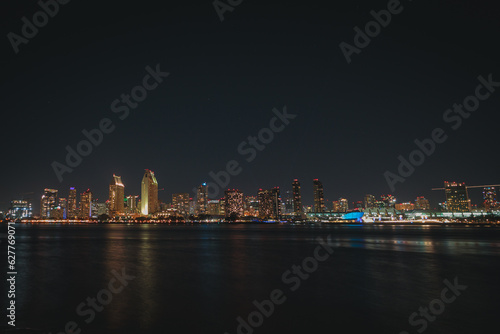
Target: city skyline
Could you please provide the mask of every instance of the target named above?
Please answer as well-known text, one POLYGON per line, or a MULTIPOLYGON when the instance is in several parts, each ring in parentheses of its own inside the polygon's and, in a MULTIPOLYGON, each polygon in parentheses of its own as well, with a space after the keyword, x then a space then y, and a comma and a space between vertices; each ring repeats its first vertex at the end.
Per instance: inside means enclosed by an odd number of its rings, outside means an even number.
MULTIPOLYGON (((158 195, 158 182, 153 171, 146 169, 141 184, 141 195, 127 194, 120 175, 113 174, 109 187, 109 196, 105 201, 98 202, 89 188, 80 195, 80 205, 76 206, 76 187, 70 187, 67 198, 61 196, 58 189, 45 189, 41 199, 39 218, 55 218, 64 219, 97 217, 94 211, 101 211, 111 217, 138 214, 145 216, 173 209, 180 215, 208 215, 213 214, 215 207, 209 205, 217 203, 218 210, 227 217, 242 217, 249 207, 248 201, 255 197, 259 204, 255 216, 264 219, 278 219, 285 213, 300 217, 305 213, 347 212, 351 210, 368 210, 375 208, 392 208, 399 211, 432 210, 455 212, 468 212, 474 209, 499 210, 496 189, 499 185, 467 186, 465 182, 454 182, 444 181, 444 188, 436 188, 431 190, 444 190, 445 199, 433 207, 425 196, 420 196, 406 202, 389 194, 381 194, 379 200, 374 194, 365 194, 362 200, 341 197, 331 200, 325 198, 322 182, 318 179, 312 179, 312 194, 313 200, 311 204, 302 202, 302 188, 299 179, 291 179, 290 190, 281 190, 280 186, 269 189, 260 188, 254 193, 245 193, 237 189, 225 189, 221 198, 209 198, 211 184, 203 183, 196 188, 196 193, 191 197, 189 193, 172 193, 167 201, 162 201, 158 195), (468 188, 482 188, 482 202, 472 203, 468 193, 468 188), (106 205, 101 209, 97 209, 98 205, 106 205), (56 213, 50 213, 54 208, 56 213)), ((37 218, 36 207, 32 199, 27 202, 22 199, 12 199, 8 213, 21 209, 20 217, 25 217, 27 211, 37 218)))

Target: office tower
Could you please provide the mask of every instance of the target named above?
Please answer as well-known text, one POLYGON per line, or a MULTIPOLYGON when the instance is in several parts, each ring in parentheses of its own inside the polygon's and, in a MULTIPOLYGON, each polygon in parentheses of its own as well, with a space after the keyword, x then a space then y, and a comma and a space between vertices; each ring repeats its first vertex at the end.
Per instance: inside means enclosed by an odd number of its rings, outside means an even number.
POLYGON ((374 195, 368 194, 364 196, 364 205, 366 209, 375 208, 376 206, 376 199, 374 195))
POLYGON ((225 191, 225 217, 232 217, 237 218, 243 216, 243 192, 234 189, 230 190, 229 189, 225 191))
POLYGON ((314 179, 313 182, 314 202, 314 212, 320 213, 325 212, 325 207, 323 190, 323 186, 321 182, 317 179, 314 179))
POLYGON ((10 207, 7 213, 7 216, 12 219, 16 219, 31 218, 33 215, 32 210, 32 206, 30 202, 26 200, 12 200, 10 206, 10 207))
POLYGON ((282 209, 282 213, 289 214, 293 214, 294 212, 294 202, 293 195, 292 191, 286 191, 285 194, 285 199, 283 200, 282 209))
POLYGON ((414 210, 415 207, 413 203, 407 202, 403 203, 399 203, 395 204, 395 209, 399 211, 407 211, 414 210))
POLYGON ((67 218, 70 219, 74 219, 78 216, 77 205, 77 193, 75 187, 70 187, 68 199, 67 208, 67 218))
POLYGON ((68 206, 67 199, 65 198, 59 198, 59 206, 58 206, 62 211, 62 218, 60 219, 67 219, 67 204, 68 206))
POLYGON ((332 212, 341 212, 341 210, 339 201, 333 201, 332 204, 332 212))
POLYGON ((196 211, 196 201, 192 198, 190 198, 189 203, 189 213, 190 215, 194 215, 196 211))
POLYGON ((177 193, 172 195, 172 205, 175 210, 177 210, 178 213, 182 215, 188 215, 189 213, 189 203, 190 199, 188 193, 177 193))
POLYGON ((496 208, 497 206, 497 200, 496 191, 495 187, 484 187, 483 192, 483 203, 486 210, 491 210, 496 208))
POLYGON ((138 205, 139 196, 136 196, 130 195, 125 198, 125 212, 130 214, 134 214, 139 213, 139 203, 138 205))
POLYGON ((337 212, 347 212, 349 208, 348 201, 347 199, 343 198, 339 198, 338 202, 339 208, 337 212))
POLYGON ((281 218, 281 205, 280 190, 278 186, 270 190, 265 190, 259 189, 258 195, 259 205, 259 216, 263 219, 271 219, 276 220, 281 218))
POLYGON ((113 177, 110 183, 109 188, 109 207, 110 215, 113 216, 122 214, 125 212, 124 205, 124 185, 122 182, 121 177, 113 174, 113 177))
POLYGON ((220 211, 220 200, 209 200, 207 206, 207 214, 212 216, 216 216, 221 214, 220 211))
POLYGON ((91 217, 92 213, 92 193, 88 188, 85 192, 80 195, 80 218, 83 219, 87 219, 91 217))
POLYGON ((258 199, 256 196, 246 196, 244 202, 244 215, 247 216, 254 216, 254 217, 258 215, 259 206, 257 205, 259 204, 258 199))
POLYGON ((467 188, 464 182, 462 183, 453 182, 449 182, 445 181, 444 184, 446 198, 446 202, 447 210, 453 212, 463 212, 470 211, 471 207, 471 203, 468 196, 467 188))
POLYGON ((429 202, 425 197, 421 196, 422 197, 417 197, 415 201, 415 209, 418 210, 430 210, 430 206, 429 202))
POLYGON ((51 216, 51 211, 52 211, 56 208, 57 204, 57 202, 58 190, 50 189, 44 189, 44 194, 42 195, 41 202, 40 214, 41 218, 50 218, 51 216))
POLYGON ((300 181, 299 183, 298 179, 294 179, 293 184, 292 182, 293 200, 293 206, 294 206, 293 210, 296 215, 300 215, 302 212, 301 190, 300 181))
POLYGON ((156 179, 153 171, 146 169, 145 173, 142 180, 141 189, 141 214, 146 215, 152 214, 158 211, 159 207, 158 196, 158 183, 156 179))
POLYGON ((206 214, 208 200, 207 191, 207 185, 208 184, 204 183, 198 187, 196 201, 196 213, 197 215, 206 214))

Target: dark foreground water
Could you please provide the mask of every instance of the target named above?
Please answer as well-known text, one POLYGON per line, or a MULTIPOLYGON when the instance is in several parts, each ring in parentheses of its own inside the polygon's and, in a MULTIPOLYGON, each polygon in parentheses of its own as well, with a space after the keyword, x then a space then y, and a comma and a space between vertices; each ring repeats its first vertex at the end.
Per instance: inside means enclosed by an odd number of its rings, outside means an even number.
MULTIPOLYGON (((238 333, 238 316, 247 319, 253 311, 253 322, 258 328, 241 328, 240 333, 398 333, 405 331, 412 333, 490 333, 492 328, 498 329, 500 292, 500 228, 389 226, 379 227, 311 225, 284 226, 280 225, 128 225, 17 225, 17 327, 41 329, 55 333, 63 332, 67 323, 74 321, 82 333, 238 333), (318 237, 326 238, 330 235, 334 246, 334 253, 315 269, 311 261, 309 278, 301 279, 291 272, 282 281, 282 275, 294 265, 301 265, 304 258, 314 256, 318 237), (275 305, 273 314, 261 321, 252 302, 267 300, 275 289, 281 290, 280 305, 275 305), (453 283, 456 277, 459 284, 468 286, 458 297, 446 289, 444 296, 450 303, 440 302, 446 279, 453 283), (112 299, 99 313, 86 304, 88 297, 95 298, 100 292, 101 302, 111 295, 112 299), (438 315, 415 316, 413 327, 408 318, 421 307, 428 308, 430 303, 438 315), (124 288, 115 278, 114 270, 133 277, 124 288), (107 292, 111 280, 116 293, 107 292)), ((326 257, 326 249, 319 249, 317 254, 326 257)), ((3 281, 2 294, 7 290, 3 281)), ((2 326, 7 322, 4 315, 2 326)))

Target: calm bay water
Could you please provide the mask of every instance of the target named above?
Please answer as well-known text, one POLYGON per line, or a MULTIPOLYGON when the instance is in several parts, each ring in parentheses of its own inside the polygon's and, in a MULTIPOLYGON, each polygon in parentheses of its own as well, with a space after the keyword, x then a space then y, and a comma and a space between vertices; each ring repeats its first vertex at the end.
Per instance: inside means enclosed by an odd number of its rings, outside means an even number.
POLYGON ((399 333, 404 330, 415 334, 420 327, 410 326, 408 317, 440 296, 446 279, 453 281, 456 276, 460 284, 467 285, 467 289, 433 321, 429 322, 425 333, 486 333, 491 325, 496 329, 500 289, 500 228, 396 226, 266 225, 16 225, 17 298, 17 327, 41 329, 55 333, 63 331, 67 322, 75 321, 83 333, 237 333, 237 316, 245 318, 256 309, 252 302, 269 299, 271 291, 281 289, 286 298, 254 333, 399 333), (282 279, 282 274, 313 254, 319 237, 325 238, 330 235, 336 251, 294 291, 282 279), (77 315, 76 308, 89 297, 95 297, 114 278, 112 271, 123 269, 129 275, 135 276, 89 324, 83 321, 89 317, 77 315))

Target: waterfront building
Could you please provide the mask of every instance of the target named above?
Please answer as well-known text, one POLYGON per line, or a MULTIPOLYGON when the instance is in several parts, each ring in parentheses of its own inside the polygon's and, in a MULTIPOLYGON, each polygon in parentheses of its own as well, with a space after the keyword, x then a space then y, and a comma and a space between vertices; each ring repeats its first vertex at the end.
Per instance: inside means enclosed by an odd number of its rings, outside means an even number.
POLYGON ((76 188, 74 187, 70 187, 67 205, 67 215, 66 215, 68 219, 73 219, 77 218, 78 214, 77 207, 77 195, 76 188))
POLYGON ((124 196, 124 184, 123 184, 120 176, 113 174, 113 177, 110 183, 109 188, 109 203, 108 201, 110 215, 113 216, 124 214, 125 210, 124 203, 125 194, 124 196))
POLYGON ((471 210, 471 202, 468 196, 467 188, 464 182, 461 183, 444 181, 444 185, 446 198, 446 206, 448 211, 453 212, 467 212, 471 210))
POLYGON ((139 196, 135 195, 130 195, 126 197, 125 201, 126 205, 125 208, 125 212, 129 214, 135 214, 139 213, 139 206, 138 202, 139 200, 139 196))
POLYGON ((67 219, 67 205, 68 207, 67 199, 65 198, 59 198, 59 203, 58 207, 62 210, 62 218, 60 219, 67 219))
POLYGON ((247 196, 245 197, 244 206, 244 215, 247 216, 258 216, 259 206, 258 198, 255 196, 247 196))
POLYGON ((263 219, 267 219, 278 220, 281 218, 281 202, 280 191, 279 187, 275 187, 275 188, 268 190, 259 189, 258 193, 259 207, 259 217, 263 219))
POLYGON ((339 211, 336 212, 347 212, 349 209, 349 203, 347 199, 343 198, 339 198, 338 203, 339 207, 339 211))
POLYGON ((53 211, 57 206, 57 204, 58 190, 52 189, 44 189, 44 194, 43 194, 41 199, 40 216, 42 218, 50 218, 51 216, 51 211, 53 211))
POLYGON ((429 202, 425 197, 421 196, 422 197, 417 197, 415 201, 415 209, 420 210, 430 210, 430 206, 429 202))
POLYGON ((221 205, 220 200, 209 200, 207 206, 207 214, 212 216, 216 216, 221 215, 221 205))
POLYGON ((196 215, 206 214, 207 208, 208 199, 207 190, 207 185, 208 184, 204 183, 199 186, 197 190, 196 205, 196 212, 195 210, 196 215))
POLYGON ((92 215, 92 193, 88 188, 85 192, 80 195, 80 218, 83 219, 87 219, 91 217, 92 215))
POLYGON ((374 195, 368 194, 364 196, 364 207, 367 209, 374 208, 378 207, 376 205, 376 198, 374 195))
POLYGON ((189 205, 190 200, 189 195, 188 193, 177 193, 172 195, 172 205, 175 210, 177 210, 178 213, 182 215, 188 215, 189 213, 189 209, 190 203, 189 205))
POLYGON ((314 205, 314 212, 319 213, 325 212, 324 192, 322 183, 317 179, 313 179, 313 185, 314 205))
POLYGON ((495 187, 484 187, 483 190, 483 204, 486 210, 490 210, 494 209, 498 207, 497 196, 495 187))
POLYGON ((300 215, 303 211, 301 197, 301 186, 299 180, 295 178, 292 184, 293 198, 293 211, 296 215, 300 215))
POLYGON ((153 171, 146 169, 142 180, 141 187, 141 214, 146 215, 153 214, 159 210, 158 193, 158 183, 156 179, 153 171))
POLYGON ((234 189, 230 190, 229 189, 225 191, 225 217, 239 217, 243 216, 243 192, 234 189))

